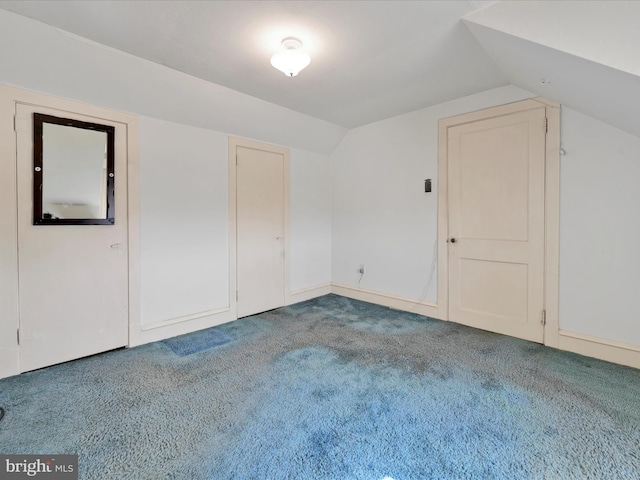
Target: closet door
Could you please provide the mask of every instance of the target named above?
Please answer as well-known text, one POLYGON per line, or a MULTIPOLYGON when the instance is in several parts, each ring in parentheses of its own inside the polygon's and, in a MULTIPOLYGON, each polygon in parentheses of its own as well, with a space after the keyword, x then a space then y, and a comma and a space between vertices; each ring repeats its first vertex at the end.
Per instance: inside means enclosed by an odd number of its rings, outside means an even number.
POLYGON ((285 157, 281 152, 238 146, 236 152, 237 240, 237 299, 238 317, 244 317, 283 306, 285 302, 285 157))

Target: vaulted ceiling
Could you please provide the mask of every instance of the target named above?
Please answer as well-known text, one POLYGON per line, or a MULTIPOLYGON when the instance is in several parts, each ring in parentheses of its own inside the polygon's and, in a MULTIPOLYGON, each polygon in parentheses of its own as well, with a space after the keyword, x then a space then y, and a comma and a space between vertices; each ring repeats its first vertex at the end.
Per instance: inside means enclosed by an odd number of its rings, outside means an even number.
POLYGON ((0 7, 183 72, 345 127, 353 127, 507 84, 507 80, 460 20, 463 16, 494 2, 488 1, 220 1, 19 1, 0 1, 0 7), (298 37, 312 56, 311 65, 296 77, 288 78, 271 66, 269 61, 282 39, 291 36, 298 37))
POLYGON ((80 36, 191 75, 340 126, 350 128, 500 86, 512 84, 574 108, 640 137, 640 64, 637 53, 640 42, 640 2, 632 1, 283 1, 22 1, 0 1, 0 8, 23 15, 80 36), (311 54, 312 64, 297 77, 288 78, 270 66, 269 59, 283 37, 298 36, 311 54))
POLYGON ((464 21, 482 46, 496 62, 511 84, 556 101, 636 136, 640 136, 640 30, 640 1, 557 1, 503 1, 467 16, 464 21))

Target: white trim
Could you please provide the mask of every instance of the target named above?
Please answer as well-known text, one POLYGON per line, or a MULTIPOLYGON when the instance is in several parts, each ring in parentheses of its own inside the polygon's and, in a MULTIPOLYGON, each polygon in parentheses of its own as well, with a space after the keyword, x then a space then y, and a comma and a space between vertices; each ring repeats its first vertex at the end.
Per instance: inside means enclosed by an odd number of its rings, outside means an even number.
POLYGON ((438 257, 437 264, 437 305, 439 318, 443 320, 449 320, 448 273, 448 220, 449 216, 448 201, 448 154, 447 149, 448 129, 441 119, 438 126, 438 207, 437 230, 437 252, 438 257))
POLYGON ((193 320, 214 315, 230 311, 230 307, 225 307, 216 309, 183 316, 152 323, 150 324, 145 324, 141 326, 141 331, 146 331, 150 330, 193 320))
POLYGON ((19 348, 17 342, 17 330, 19 326, 18 268, 17 222, 16 153, 16 135, 14 129, 15 101, 15 90, 4 86, 0 86, 0 219, 0 286, 0 378, 14 375, 19 373, 19 348))
POLYGON ((285 251, 284 266, 284 291, 283 306, 288 304, 286 299, 291 295, 289 286, 290 280, 290 152, 289 148, 239 137, 228 136, 228 175, 229 183, 228 187, 229 197, 228 201, 229 207, 229 307, 233 318, 237 320, 237 302, 236 298, 237 284, 237 177, 236 158, 238 146, 275 153, 283 155, 284 167, 284 197, 283 201, 284 227, 284 247, 285 251))
POLYGON ((141 258, 140 235, 140 213, 139 148, 139 126, 138 119, 136 119, 128 124, 127 135, 128 161, 127 165, 128 197, 128 239, 129 293, 128 303, 129 307, 129 333, 128 346, 139 345, 141 332, 140 326, 141 316, 140 300, 141 294, 141 258))
MULTIPOLYGON (((559 349, 618 364, 640 369, 640 346, 591 336, 573 332, 558 330, 559 349)), ((434 304, 418 304, 414 301, 401 297, 332 282, 331 287, 332 293, 338 295, 405 311, 409 311, 437 319, 438 307, 434 304)))
POLYGON ((540 108, 542 104, 549 105, 541 96, 536 98, 518 101, 511 103, 461 114, 445 118, 439 120, 439 126, 446 128, 465 124, 496 117, 507 115, 514 113, 540 108))
MULTIPOLYGON (((140 344, 189 333, 200 329, 207 328, 237 319, 231 315, 231 308, 227 306, 217 309, 193 314, 144 325, 141 328, 141 336, 145 338, 140 344), (151 331, 161 329, 163 333, 159 334, 151 333, 151 331), (195 323, 194 320, 205 319, 195 323), (165 327, 173 327, 169 329, 165 327)), ((331 293, 331 284, 327 283, 298 290, 287 295, 287 300, 286 305, 294 304, 331 293)))
POLYGON ((342 296, 363 301, 388 307, 403 311, 410 312, 437 319, 442 319, 438 317, 440 311, 438 305, 425 302, 421 302, 408 298, 372 290, 363 289, 356 287, 332 282, 331 287, 332 293, 342 296))
POLYGON ((332 287, 331 283, 326 283, 319 285, 313 286, 287 293, 285 301, 285 305, 290 305, 308 300, 322 296, 332 293, 332 287))
POLYGON ((551 347, 558 347, 559 315, 559 256, 560 234, 560 141, 561 137, 560 126, 560 117, 561 111, 559 105, 542 99, 536 99, 546 104, 546 114, 548 131, 546 137, 545 176, 545 249, 544 306, 546 314, 546 323, 544 327, 544 344, 551 347))
POLYGON ((214 310, 177 318, 165 321, 142 326, 139 337, 139 345, 157 341, 201 330, 236 320, 236 318, 230 315, 230 311, 229 306, 218 310, 214 310))
POLYGON ((229 275, 229 281, 228 285, 229 291, 229 297, 228 302, 231 317, 237 320, 237 218, 237 202, 236 193, 237 185, 236 164, 237 146, 240 144, 235 137, 229 137, 228 142, 228 237, 229 265, 228 269, 229 275))
POLYGON ((290 152, 289 148, 283 147, 276 147, 278 150, 274 150, 274 146, 263 144, 261 144, 271 149, 268 151, 281 151, 283 155, 284 167, 284 197, 283 201, 284 227, 284 248, 285 252, 284 261, 284 297, 283 301, 285 306, 287 305, 288 294, 290 294, 290 271, 291 267, 290 260, 290 244, 291 246, 290 232, 290 152))
POLYGON ((558 346, 560 349, 603 360, 640 369, 640 346, 591 336, 563 330, 559 330, 558 335, 558 346))
POLYGON ((440 319, 448 320, 448 200, 447 138, 448 128, 480 120, 538 108, 544 104, 548 121, 548 130, 546 138, 545 171, 545 272, 544 276, 545 294, 546 323, 544 331, 544 344, 553 347, 557 346, 559 306, 559 217, 560 201, 559 197, 560 179, 559 151, 560 147, 560 104, 538 97, 442 119, 439 122, 439 137, 438 218, 438 295, 437 306, 440 319))
POLYGON ((546 106, 554 108, 561 108, 561 104, 545 98, 543 97, 534 97, 529 99, 545 105, 546 106))

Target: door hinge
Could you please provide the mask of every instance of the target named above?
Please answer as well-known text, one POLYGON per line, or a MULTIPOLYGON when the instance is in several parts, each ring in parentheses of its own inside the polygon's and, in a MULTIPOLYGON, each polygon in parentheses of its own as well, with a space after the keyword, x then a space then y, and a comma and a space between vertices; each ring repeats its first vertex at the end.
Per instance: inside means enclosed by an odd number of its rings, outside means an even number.
POLYGON ((544 119, 544 129, 545 133, 548 133, 548 119, 546 116, 544 119))
POLYGON ((14 115, 13 120, 14 132, 17 132, 17 122, 16 115, 14 115))
POLYGON ((546 310, 542 310, 541 319, 541 323, 544 327, 546 324, 546 310))
POLYGON ((236 300, 237 302, 239 298, 238 294, 238 291, 236 291, 236 300))
POLYGON ((20 331, 21 330, 17 329, 17 344, 20 345, 20 331))
POLYGON ((237 154, 235 158, 236 164, 237 167, 238 165, 238 156, 237 154))

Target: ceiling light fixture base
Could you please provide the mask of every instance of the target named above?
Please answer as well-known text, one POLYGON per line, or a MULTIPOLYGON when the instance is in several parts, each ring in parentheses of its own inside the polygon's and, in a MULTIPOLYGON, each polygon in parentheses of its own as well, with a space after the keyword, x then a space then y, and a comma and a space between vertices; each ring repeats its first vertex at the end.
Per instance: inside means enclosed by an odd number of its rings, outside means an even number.
POLYGON ((272 66, 281 71, 287 76, 292 77, 298 75, 298 73, 309 65, 311 60, 309 56, 302 48, 302 42, 298 39, 294 37, 287 37, 282 40, 281 45, 282 48, 271 57, 271 62, 272 66))

